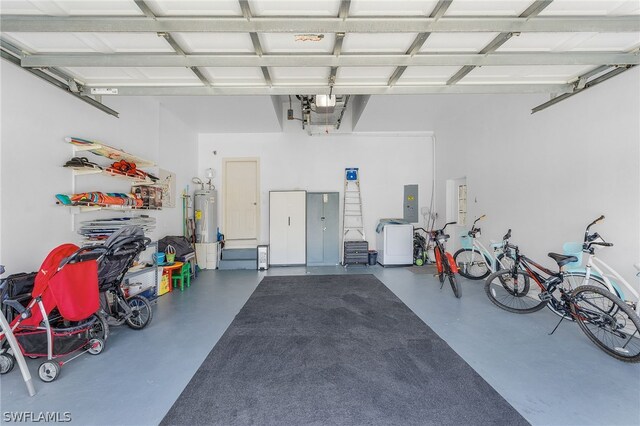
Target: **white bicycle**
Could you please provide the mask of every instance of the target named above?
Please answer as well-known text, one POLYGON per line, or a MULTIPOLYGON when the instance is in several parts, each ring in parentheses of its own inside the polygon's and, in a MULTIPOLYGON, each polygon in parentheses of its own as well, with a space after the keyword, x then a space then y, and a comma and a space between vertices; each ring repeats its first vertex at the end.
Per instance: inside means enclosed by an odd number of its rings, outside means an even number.
POLYGON ((462 248, 454 254, 454 260, 458 267, 460 275, 473 280, 479 280, 485 278, 491 273, 499 270, 508 269, 513 266, 513 256, 510 252, 508 241, 511 236, 510 228, 507 233, 503 238, 501 242, 491 242, 492 251, 486 248, 477 238, 481 233, 481 228, 476 227, 476 223, 486 217, 486 215, 482 215, 473 222, 472 228, 467 235, 461 236, 462 248))
MULTIPOLYGON (((640 316, 640 293, 614 269, 596 256, 596 248, 613 246, 613 244, 605 241, 597 232, 589 234, 590 227, 605 219, 602 215, 587 226, 582 244, 578 243, 565 243, 563 247, 564 254, 570 254, 578 257, 578 262, 567 265, 567 270, 564 275, 564 280, 569 283, 573 289, 580 285, 594 285, 600 287, 604 286, 612 293, 616 295, 634 310, 636 314, 640 316), (588 255, 585 266, 581 267, 583 253, 588 255)), ((636 275, 640 278, 640 264, 633 265, 638 271, 636 275)))

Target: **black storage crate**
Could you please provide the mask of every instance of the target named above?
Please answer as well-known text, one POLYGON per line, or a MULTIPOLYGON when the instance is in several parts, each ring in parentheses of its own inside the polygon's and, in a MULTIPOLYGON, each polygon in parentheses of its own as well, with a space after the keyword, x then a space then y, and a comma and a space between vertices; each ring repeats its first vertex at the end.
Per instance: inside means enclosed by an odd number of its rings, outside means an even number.
POLYGON ((356 264, 360 264, 367 265, 369 257, 368 250, 368 241, 344 241, 344 265, 356 264))

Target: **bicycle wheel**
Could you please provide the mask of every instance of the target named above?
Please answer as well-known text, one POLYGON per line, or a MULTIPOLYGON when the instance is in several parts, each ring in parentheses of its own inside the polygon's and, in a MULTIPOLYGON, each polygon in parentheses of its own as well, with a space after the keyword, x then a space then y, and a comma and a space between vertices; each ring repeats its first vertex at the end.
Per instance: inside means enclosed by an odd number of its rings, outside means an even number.
POLYGON ((441 252, 438 246, 434 247, 434 253, 436 264, 436 268, 439 281, 441 285, 441 288, 444 283, 445 272, 444 271, 444 256, 441 252))
POLYGON ((507 256, 503 253, 502 253, 497 256, 496 268, 497 270, 504 269, 512 269, 515 263, 515 259, 511 256, 507 256))
MULTIPOLYGON (((572 272, 566 272, 563 276, 563 281, 568 284, 564 287, 566 288, 570 287, 574 291, 579 285, 590 285, 607 289, 609 289, 606 284, 603 278, 599 276, 591 274, 587 283, 585 280, 586 273, 581 271, 574 271, 572 272)), ((621 299, 621 295, 618 290, 614 287, 614 294, 621 299)))
MULTIPOLYGON (((605 289, 608 289, 603 279, 593 275, 590 276, 588 283, 584 283, 585 273, 583 272, 568 272, 563 275, 563 286, 566 291, 574 290, 581 285, 591 285, 605 289)), ((556 308, 553 303, 548 303, 547 306, 553 313, 570 321, 575 321, 573 317, 564 310, 556 308)), ((561 300, 560 290, 556 288, 552 293, 556 299, 561 300)), ((618 297, 619 294, 615 293, 618 297)))
POLYGON ((619 298, 607 290, 597 286, 584 285, 575 290, 571 296, 572 302, 571 307, 573 315, 582 330, 592 342, 609 355, 617 359, 627 362, 640 362, 640 319, 630 307, 619 298))
POLYGON ((474 280, 479 280, 487 277, 491 271, 489 265, 491 264, 490 260, 476 249, 463 248, 457 251, 454 255, 454 259, 459 269, 459 272, 463 277, 474 280))
POLYGON ((133 312, 126 319, 126 324, 131 328, 137 330, 143 329, 145 327, 152 321, 152 309, 150 304, 147 299, 141 296, 133 296, 127 300, 127 303, 133 312))
POLYGON ((450 285, 456 298, 460 298, 461 296, 461 288, 459 284, 456 279, 455 274, 451 273, 448 274, 448 280, 449 278, 450 285))
POLYGON ((485 291, 490 300, 500 308, 510 312, 519 313, 531 313, 542 309, 547 302, 540 300, 537 296, 539 292, 531 288, 527 273, 521 270, 515 272, 512 270, 501 270, 490 275, 485 282, 485 291))

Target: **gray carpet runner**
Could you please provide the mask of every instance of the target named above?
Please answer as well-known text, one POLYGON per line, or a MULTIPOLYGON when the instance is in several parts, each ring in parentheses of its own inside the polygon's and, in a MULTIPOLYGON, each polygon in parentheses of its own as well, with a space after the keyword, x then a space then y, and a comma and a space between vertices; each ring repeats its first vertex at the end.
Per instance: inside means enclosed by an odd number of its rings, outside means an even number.
POLYGON ((528 425, 524 418, 382 283, 372 275, 334 275, 330 276, 311 276, 265 277, 208 356, 161 423, 165 425, 458 425, 528 425))

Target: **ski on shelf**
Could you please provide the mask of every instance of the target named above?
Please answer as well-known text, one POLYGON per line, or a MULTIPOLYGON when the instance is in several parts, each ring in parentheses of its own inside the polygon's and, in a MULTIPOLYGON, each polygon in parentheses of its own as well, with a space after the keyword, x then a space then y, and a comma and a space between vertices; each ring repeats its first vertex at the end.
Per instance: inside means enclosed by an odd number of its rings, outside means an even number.
POLYGON ((139 167, 151 167, 156 165, 153 162, 115 148, 100 142, 83 139, 75 137, 66 137, 65 141, 73 145, 77 151, 89 151, 96 155, 108 158, 115 161, 123 160, 129 162, 135 163, 139 167))

